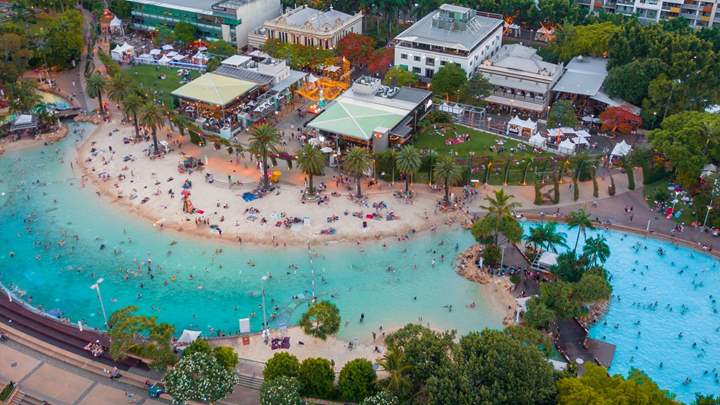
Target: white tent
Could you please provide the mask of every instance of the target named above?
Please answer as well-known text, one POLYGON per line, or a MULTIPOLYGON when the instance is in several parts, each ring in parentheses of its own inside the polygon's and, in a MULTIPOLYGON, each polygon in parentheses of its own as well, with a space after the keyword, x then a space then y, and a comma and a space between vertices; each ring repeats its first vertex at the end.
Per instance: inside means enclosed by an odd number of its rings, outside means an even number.
POLYGON ((122 27, 122 21, 116 16, 111 20, 109 25, 111 29, 121 29, 122 27))
POLYGON ((200 331, 196 331, 184 329, 181 335, 176 342, 176 345, 181 346, 189 345, 190 344, 195 341, 199 337, 201 333, 200 331))
POLYGON ((586 130, 582 129, 575 132, 575 133, 578 137, 585 138, 590 138, 591 136, 586 130))
POLYGON ((520 118, 517 115, 507 122, 506 135, 508 135, 511 133, 519 135, 524 136, 532 137, 537 131, 537 123, 530 119, 524 120, 520 118))
POLYGON ((717 173, 718 169, 716 165, 709 163, 703 167, 700 177, 704 178, 710 175, 718 174, 717 173))
POLYGON ((577 137, 572 139, 572 141, 577 145, 584 145, 589 146, 590 144, 587 140, 586 138, 582 137, 577 137))
POLYGON ((168 44, 166 44, 161 47, 163 51, 170 51, 174 49, 172 45, 168 44))
POLYGON ((558 151, 563 154, 567 154, 569 155, 574 153, 575 151, 575 147, 576 145, 569 139, 564 139, 558 146, 558 151))
POLYGON ((142 54, 136 58, 137 61, 149 63, 154 62, 154 57, 151 55, 147 53, 143 53, 145 54, 142 54))
POLYGON ((172 58, 173 61, 180 61, 186 58, 186 56, 181 54, 178 54, 174 56, 172 58))
POLYGON ((318 81, 318 78, 312 74, 311 73, 308 77, 308 82, 313 83, 318 81))
POLYGON ((134 47, 130 45, 126 42, 121 45, 117 46, 111 50, 111 58, 116 61, 120 61, 124 59, 129 56, 134 56, 134 47))
POLYGON ((164 65, 168 65, 169 63, 172 59, 167 57, 165 54, 158 62, 159 64, 164 65))
POLYGON ((541 134, 537 133, 536 134, 530 137, 529 142, 532 146, 540 148, 544 147, 546 144, 546 138, 544 138, 541 134))
POLYGON ((627 144, 624 140, 616 144, 612 151, 610 155, 612 157, 622 157, 626 156, 630 153, 632 149, 631 145, 627 144))
POLYGON ((165 55, 167 56, 171 58, 172 58, 178 55, 178 52, 174 51, 170 51, 172 52, 169 52, 165 55))
POLYGON ((159 49, 153 49, 151 50, 150 50, 149 54, 153 56, 158 56, 163 52, 159 49))
POLYGON ((543 252, 537 262, 539 268, 548 269, 553 266, 558 264, 557 263, 558 254, 545 251, 547 252, 543 252))

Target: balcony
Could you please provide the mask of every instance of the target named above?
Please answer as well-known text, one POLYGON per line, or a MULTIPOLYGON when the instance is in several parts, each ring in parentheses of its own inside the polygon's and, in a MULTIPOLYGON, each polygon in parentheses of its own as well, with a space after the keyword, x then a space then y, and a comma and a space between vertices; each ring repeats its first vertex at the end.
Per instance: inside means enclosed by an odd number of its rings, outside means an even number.
POLYGON ((533 96, 527 96, 519 94, 516 94, 514 90, 510 89, 495 89, 492 94, 499 97, 533 103, 535 104, 544 105, 545 103, 545 97, 541 95, 533 96))

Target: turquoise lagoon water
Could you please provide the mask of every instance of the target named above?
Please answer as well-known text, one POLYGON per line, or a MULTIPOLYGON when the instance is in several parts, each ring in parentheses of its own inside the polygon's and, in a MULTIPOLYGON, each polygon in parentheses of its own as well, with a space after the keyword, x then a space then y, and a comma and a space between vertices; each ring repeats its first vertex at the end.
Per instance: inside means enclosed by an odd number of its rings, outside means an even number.
MULTIPOLYGON (((588 237, 601 234, 607 238, 611 254, 606 266, 612 278, 613 293, 608 314, 590 329, 590 335, 616 345, 616 353, 610 369, 611 373, 627 375, 632 367, 641 369, 651 376, 662 388, 672 391, 681 400, 690 402, 696 392, 720 394, 720 383, 717 376, 720 371, 720 307, 715 300, 720 300, 720 266, 717 260, 710 256, 691 249, 636 235, 611 231, 599 230, 588 233, 588 237), (663 257, 657 253, 659 247, 665 250, 663 257), (690 379, 689 384, 684 384, 686 377, 690 379)), ((560 229, 567 234, 568 245, 573 245, 577 233, 561 224, 560 229)))
MULTIPOLYGON (((82 320, 95 327, 102 327, 102 317, 95 292, 88 287, 99 277, 105 278, 101 290, 108 313, 128 305, 137 305, 143 313, 157 315, 160 320, 174 324, 177 330, 194 328, 206 331, 237 331, 238 319, 256 314, 251 323, 254 331, 260 330, 262 277, 270 273, 272 277, 265 282, 268 313, 277 312, 273 327, 296 323, 314 289, 319 297, 329 299, 339 306, 343 319, 349 322, 340 329, 342 338, 366 340, 381 323, 386 329, 421 319, 433 327, 457 329, 461 333, 485 327, 501 327, 501 315, 488 307, 477 286, 456 275, 450 264, 457 248, 462 249, 472 244, 471 235, 461 231, 423 236, 406 243, 363 247, 332 245, 310 252, 305 248, 264 249, 203 240, 192 240, 175 233, 161 233, 150 225, 100 201, 91 188, 82 188, 70 166, 80 134, 71 134, 70 138, 56 145, 6 154, 0 157, 0 224, 0 279, 4 285, 25 293, 25 299, 46 310, 59 310, 73 321, 82 320), (474 301, 478 304, 474 310, 464 307, 474 301), (365 323, 359 324, 360 314, 365 314, 365 323), (430 266, 434 257, 438 265, 430 266), (148 258, 152 262, 148 273, 148 258)), ((88 131, 91 126, 82 126, 80 132, 88 131)))
MULTIPOLYGON (((298 247, 273 250, 188 239, 176 234, 162 232, 100 201, 91 189, 81 187, 70 166, 78 142, 92 126, 71 124, 71 136, 56 145, 0 155, 0 281, 45 310, 61 310, 65 316, 98 327, 103 325, 95 292, 88 287, 99 277, 103 277, 102 292, 108 313, 127 305, 138 305, 142 313, 157 315, 163 321, 173 323, 178 330, 185 329, 236 331, 238 319, 255 313, 251 327, 257 332, 261 322, 261 290, 265 285, 268 308, 279 315, 272 325, 293 324, 305 308, 304 299, 315 293, 338 304, 344 320, 340 337, 365 339, 381 324, 389 329, 420 318, 434 327, 456 329, 461 333, 485 327, 501 327, 501 317, 488 307, 477 286, 457 276, 450 265, 457 246, 460 250, 473 243, 469 233, 459 230, 424 235, 403 244, 373 244, 362 248, 335 244, 312 251, 298 247), (474 309, 465 308, 473 300, 479 305, 474 309), (273 277, 263 283, 262 279, 268 272, 273 277), (359 323, 360 313, 365 313, 365 323, 359 323), (438 262, 434 268, 430 264, 434 257, 438 262), (147 259, 152 259, 150 274, 147 259)), ((611 372, 626 374, 632 366, 643 369, 664 388, 675 392, 681 400, 690 400, 695 392, 720 393, 720 387, 714 374, 720 358, 720 317, 714 300, 720 295, 720 270, 716 260, 707 255, 651 239, 609 231, 598 231, 607 237, 612 253, 606 267, 611 272, 614 291, 609 313, 591 331, 592 336, 618 345, 611 372), (655 253, 660 246, 668 252, 663 257, 655 253)), ((564 228, 571 242, 576 234, 564 228)))

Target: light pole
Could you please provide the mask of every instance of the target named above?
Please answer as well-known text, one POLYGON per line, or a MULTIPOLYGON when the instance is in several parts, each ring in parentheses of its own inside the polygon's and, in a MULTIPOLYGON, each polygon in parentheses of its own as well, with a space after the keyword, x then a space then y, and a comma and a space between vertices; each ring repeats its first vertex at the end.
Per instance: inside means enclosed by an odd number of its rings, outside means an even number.
POLYGON ((104 278, 99 278, 94 284, 90 286, 90 289, 92 289, 96 291, 97 296, 101 309, 106 329, 107 328, 109 328, 108 320, 105 309, 101 294, 100 287, 100 283, 104 282, 104 278))
POLYGON ((707 206, 707 209, 703 224, 703 228, 705 228, 708 220, 709 214, 712 208, 712 200, 710 204, 710 205, 707 206))

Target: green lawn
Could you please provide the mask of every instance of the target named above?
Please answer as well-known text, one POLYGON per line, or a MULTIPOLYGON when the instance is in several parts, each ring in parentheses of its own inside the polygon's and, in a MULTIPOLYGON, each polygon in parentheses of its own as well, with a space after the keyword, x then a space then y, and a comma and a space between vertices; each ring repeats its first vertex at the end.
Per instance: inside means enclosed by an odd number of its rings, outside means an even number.
MULTIPOLYGON (((138 81, 141 87, 149 89, 153 93, 157 93, 167 105, 172 105, 172 97, 170 93, 181 86, 181 78, 178 74, 179 69, 161 66, 147 65, 136 65, 128 68, 127 72, 138 81), (164 75, 164 79, 159 78, 164 75)), ((189 76, 191 80, 198 77, 201 73, 191 70, 189 76)))
POLYGON ((467 128, 462 126, 452 124, 446 128, 444 137, 440 135, 429 125, 414 136, 414 145, 421 149, 433 149, 442 155, 454 152, 459 156, 466 156, 470 152, 474 152, 475 156, 484 157, 492 157, 507 158, 511 156, 517 160, 544 155, 532 152, 531 147, 526 146, 526 150, 522 151, 517 150, 519 142, 502 138, 492 134, 467 128), (463 134, 469 134, 469 140, 463 143, 454 145, 446 145, 444 140, 463 134), (498 139, 504 142, 504 151, 499 153, 490 148, 497 144, 498 139), (515 148, 514 154, 510 151, 515 148))
MULTIPOLYGON (((664 194, 667 199, 672 199, 674 194, 667 189, 670 183, 669 179, 663 179, 643 186, 643 193, 648 204, 651 208, 654 206, 654 202, 659 193, 664 194)), ((680 218, 672 217, 677 223, 683 222, 688 225, 694 221, 701 221, 704 219, 705 211, 702 207, 699 213, 696 207, 688 205, 682 201, 679 201, 675 206, 675 210, 681 212, 680 218)))

